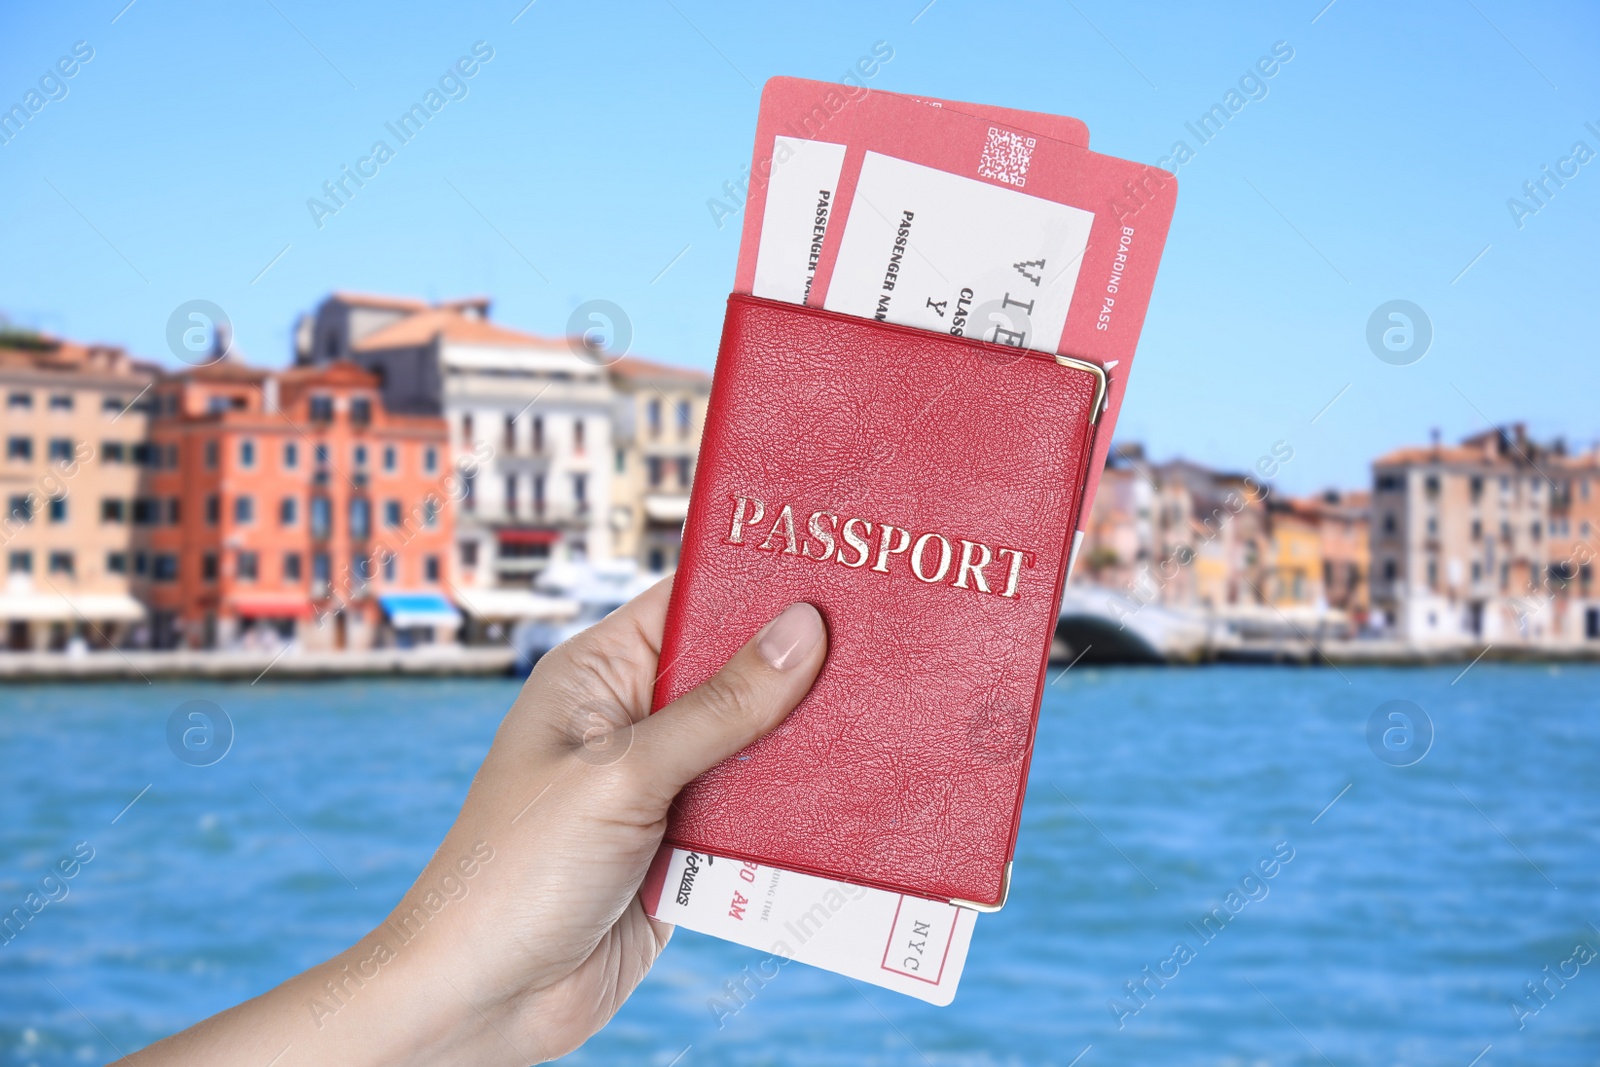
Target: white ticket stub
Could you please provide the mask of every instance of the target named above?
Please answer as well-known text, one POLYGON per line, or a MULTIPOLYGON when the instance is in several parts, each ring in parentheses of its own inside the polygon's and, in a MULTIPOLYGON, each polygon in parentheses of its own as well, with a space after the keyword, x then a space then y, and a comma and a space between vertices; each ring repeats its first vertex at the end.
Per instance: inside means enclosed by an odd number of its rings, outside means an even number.
POLYGON ((823 305, 831 311, 1043 351, 1054 351, 1060 342, 1094 217, 1092 212, 956 174, 869 151, 865 156, 840 240, 838 256, 823 305))
POLYGON ((978 913, 946 903, 819 878, 766 866, 663 846, 639 894, 648 914, 659 920, 770 953, 775 968, 792 959, 942 1006, 954 999, 978 913))
POLYGON ((845 156, 845 145, 780 136, 775 138, 771 178, 768 185, 756 261, 752 295, 803 305, 816 271, 845 156))

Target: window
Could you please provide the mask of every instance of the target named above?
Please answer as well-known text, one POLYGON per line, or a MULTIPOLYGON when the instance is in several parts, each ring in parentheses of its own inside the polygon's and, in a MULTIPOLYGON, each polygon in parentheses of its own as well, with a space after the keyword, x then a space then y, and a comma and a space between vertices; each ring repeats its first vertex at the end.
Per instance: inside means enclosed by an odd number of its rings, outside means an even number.
POLYGON ((48 508, 49 522, 54 523, 62 523, 66 521, 68 516, 68 506, 66 496, 50 498, 48 508))
POLYGON ((74 575, 74 554, 70 551, 56 550, 50 552, 48 558, 48 573, 69 576, 74 575))
POLYGON ((692 425, 692 409, 689 400, 679 400, 676 405, 677 424, 680 436, 685 437, 689 435, 692 425))
POLYGON ((1513 535, 1511 523, 1508 521, 1501 521, 1500 536, 1502 541, 1510 543, 1513 535))
POLYGON ((580 455, 584 454, 585 448, 585 424, 583 418, 578 418, 574 420, 573 429, 573 449, 575 454, 580 455))
POLYGON ((1480 520, 1474 519, 1471 524, 1471 531, 1470 536, 1473 541, 1478 541, 1482 539, 1482 524, 1480 520))
POLYGON ((383 577, 386 582, 392 583, 395 581, 397 572, 397 557, 392 553, 387 555, 384 559, 382 567, 383 577))
POLYGON ((385 446, 383 453, 383 469, 387 472, 394 472, 397 466, 397 458, 395 446, 385 446))
POLYGON ((462 541, 458 546, 461 565, 465 568, 476 567, 478 562, 478 545, 476 541, 462 541))
POLYGON ((352 451, 353 465, 358 468, 364 468, 367 464, 368 455, 366 446, 363 444, 356 444, 352 451))
POLYGON ((314 452, 314 462, 319 468, 328 466, 329 460, 329 451, 326 445, 315 445, 314 452))
POLYGON ((1473 583, 1478 583, 1482 577, 1482 564, 1478 561, 1473 561, 1471 568, 1471 579, 1473 583))
POLYGON ((1384 560, 1383 571, 1385 581, 1392 582, 1397 578, 1397 566, 1395 560, 1384 560))
POLYGON ((660 437, 662 429, 662 408, 660 399, 652 398, 647 405, 647 422, 651 437, 656 438, 660 437))
POLYGON ((169 525, 178 525, 180 518, 180 500, 177 496, 167 499, 167 521, 169 525))
POLYGON ((65 438, 51 438, 48 445, 48 459, 52 461, 65 461, 70 463, 73 458, 73 443, 71 439, 65 438))
POLYGON ((624 473, 626 466, 626 455, 625 450, 621 448, 616 448, 614 455, 614 472, 620 474, 624 473))
POLYGON ((1538 542, 1541 538, 1542 530, 1541 523, 1536 520, 1531 523, 1530 530, 1530 534, 1533 541, 1538 542))
POLYGON ((176 581, 178 574, 178 560, 176 554, 164 553, 153 555, 150 566, 152 580, 159 582, 165 582, 176 581))
POLYGON ((136 498, 132 501, 131 512, 131 520, 134 525, 155 525, 159 518, 157 501, 151 498, 136 498))
POLYGON ((108 395, 102 398, 102 413, 119 413, 126 408, 123 400, 119 397, 108 395))
POLYGON ((1404 475, 1390 473, 1379 475, 1376 479, 1376 490, 1381 491, 1400 491, 1404 489, 1404 475))
POLYGON ((515 416, 508 414, 504 420, 504 447, 508 454, 516 451, 516 431, 515 416))
POLYGON ((143 576, 147 574, 149 569, 149 563, 148 558, 145 552, 140 551, 134 553, 133 560, 133 570, 135 575, 143 576))
MULTIPOLYGON (((148 443, 134 443, 130 448, 129 453, 131 462, 136 465, 146 467, 154 467, 156 464, 152 448, 148 443)), ((210 455, 211 461, 214 467, 215 456, 213 444, 210 455)))
POLYGON ((676 460, 678 485, 685 489, 689 488, 691 480, 691 459, 686 456, 680 456, 676 460))
POLYGON ((33 446, 32 439, 27 437, 14 436, 7 439, 7 459, 13 461, 31 461, 33 454, 33 446))
POLYGON ((572 479, 573 499, 580 514, 588 509, 587 494, 587 475, 583 473, 574 473, 572 479))
POLYGON ((542 416, 535 416, 532 423, 532 450, 536 453, 542 453, 544 449, 544 424, 542 416))
POLYGON ((651 456, 646 458, 648 483, 651 488, 658 488, 662 484, 663 478, 664 461, 661 457, 651 456))
POLYGON ((259 568, 258 554, 254 551, 241 550, 237 552, 235 573, 238 580, 242 582, 254 582, 258 580, 259 568))
POLYGON ((461 475, 463 490, 461 505, 463 512, 474 513, 476 504, 475 495, 475 472, 462 470, 461 475))
POLYGON ((392 529, 399 528, 402 523, 402 513, 400 501, 391 499, 384 503, 384 521, 386 526, 392 529))
POLYGON ((313 555, 312 564, 312 576, 314 582, 325 584, 329 581, 331 571, 330 558, 326 552, 318 552, 313 555))
POLYGON ((329 498, 319 496, 311 498, 310 507, 310 524, 312 537, 319 539, 326 539, 331 533, 331 510, 329 498))
POLYGON ((214 440, 205 441, 204 454, 204 462, 207 469, 215 469, 218 464, 218 458, 219 454, 218 443, 214 440))
POLYGON ((665 558, 663 550, 659 548, 652 548, 648 555, 648 570, 654 573, 662 573, 665 569, 665 558))
POLYGON ((242 524, 248 524, 253 522, 253 497, 246 495, 240 495, 234 499, 233 510, 233 518, 235 523, 242 524))
POLYGON ((126 463, 127 455, 125 446, 122 442, 108 441, 103 441, 100 454, 102 461, 108 463, 126 463))
POLYGON ((286 527, 294 526, 298 520, 298 500, 293 497, 285 497, 280 500, 279 517, 280 525, 286 527))
POLYGON ((125 575, 128 571, 128 555, 124 552, 112 551, 107 553, 106 564, 107 573, 125 575))
POLYGON ((14 391, 9 393, 7 401, 8 410, 31 410, 33 406, 33 395, 28 392, 14 391))
POLYGON ((1385 513, 1383 517, 1383 533, 1393 535, 1396 531, 1397 525, 1394 513, 1385 513))
POLYGON ((537 473, 532 479, 532 499, 535 515, 542 515, 545 509, 545 500, 546 496, 545 489, 545 476, 537 473))
POLYGON ((252 439, 244 439, 239 442, 239 461, 241 468, 249 469, 255 466, 255 445, 252 439))
POLYGON ((220 500, 216 494, 209 494, 205 502, 205 520, 208 525, 216 525, 220 520, 220 500))
POLYGON ((372 402, 370 398, 362 397, 356 397, 351 400, 350 409, 350 418, 352 423, 358 425, 368 425, 372 420, 372 402))
POLYGON ((361 539, 367 538, 370 533, 370 525, 371 507, 368 498, 358 496, 350 498, 349 505, 349 516, 350 534, 352 538, 361 539))
POLYGON ((301 578, 301 555, 296 552, 289 552, 284 554, 283 563, 283 578, 285 582, 298 582, 301 578))
POLYGON ((430 446, 424 450, 423 465, 424 472, 432 473, 437 470, 437 452, 435 448, 430 446))
POLYGON ((332 397, 324 395, 311 396, 309 403, 309 416, 312 422, 332 423, 334 416, 334 401, 332 397))
POLYGON ((518 480, 515 475, 506 475, 505 480, 505 504, 506 512, 510 517, 515 517, 517 512, 517 492, 518 480))
POLYGON ((71 411, 74 407, 74 397, 70 394, 54 394, 49 399, 48 405, 50 410, 65 411, 71 411))
POLYGON ((101 523, 124 523, 127 518, 127 506, 123 500, 116 498, 103 498, 101 505, 101 523))
POLYGON ((285 469, 292 470, 297 468, 298 464, 298 447, 296 442, 285 442, 283 450, 283 465, 285 469))
POLYGON ((1425 492, 1430 497, 1438 497, 1440 490, 1440 478, 1436 475, 1428 475, 1425 480, 1425 492))
POLYGON ((11 519, 21 523, 26 523, 31 521, 33 514, 33 493, 26 494, 14 494, 9 497, 7 513, 11 519))
POLYGON ((25 550, 14 550, 9 553, 8 562, 9 573, 20 574, 31 574, 33 569, 33 559, 31 551, 25 550))
POLYGON ((424 557, 424 579, 430 583, 438 583, 440 576, 439 556, 431 554, 424 557))
POLYGON ((463 413, 461 420, 461 431, 464 446, 470 449, 474 442, 474 425, 472 413, 463 413))
POLYGON ((439 509, 438 504, 436 499, 431 496, 422 503, 422 512, 423 522, 426 527, 434 527, 437 523, 437 517, 439 509))
POLYGON ((201 562, 201 579, 206 582, 215 582, 218 577, 218 556, 211 551, 202 555, 201 562))

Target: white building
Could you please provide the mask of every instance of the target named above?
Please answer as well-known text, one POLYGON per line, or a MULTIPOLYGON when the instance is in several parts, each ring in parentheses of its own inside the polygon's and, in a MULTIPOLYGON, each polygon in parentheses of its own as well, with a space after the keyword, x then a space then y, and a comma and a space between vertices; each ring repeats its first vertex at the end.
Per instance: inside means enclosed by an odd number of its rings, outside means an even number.
POLYGON ((297 361, 304 364, 347 358, 381 375, 385 402, 392 411, 443 414, 449 425, 456 470, 473 472, 454 494, 458 536, 450 579, 460 603, 481 627, 539 615, 545 607, 530 589, 533 577, 551 563, 610 560, 614 552, 612 530, 615 396, 606 369, 578 356, 566 339, 541 338, 490 322, 488 299, 455 300, 432 305, 416 300, 335 292, 301 322, 296 335, 297 361))

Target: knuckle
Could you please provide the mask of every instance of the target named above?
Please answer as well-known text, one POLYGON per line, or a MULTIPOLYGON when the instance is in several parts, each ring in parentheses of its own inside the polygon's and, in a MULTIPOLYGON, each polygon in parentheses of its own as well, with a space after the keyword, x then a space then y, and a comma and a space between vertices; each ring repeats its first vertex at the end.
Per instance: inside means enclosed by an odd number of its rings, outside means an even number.
POLYGON ((728 671, 721 671, 714 675, 694 690, 695 700, 710 716, 719 720, 735 720, 747 716, 751 701, 748 685, 728 671))

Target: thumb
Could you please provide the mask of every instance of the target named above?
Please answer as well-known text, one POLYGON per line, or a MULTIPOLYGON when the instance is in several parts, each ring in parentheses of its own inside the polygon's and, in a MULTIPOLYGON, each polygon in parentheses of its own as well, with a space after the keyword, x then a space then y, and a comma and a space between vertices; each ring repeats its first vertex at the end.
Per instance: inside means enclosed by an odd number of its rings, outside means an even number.
POLYGON ((792 603, 745 644, 720 671, 635 727, 633 754, 646 785, 668 799, 698 775, 749 745, 778 725, 809 691, 826 655, 827 635, 821 615, 810 603, 792 603))

